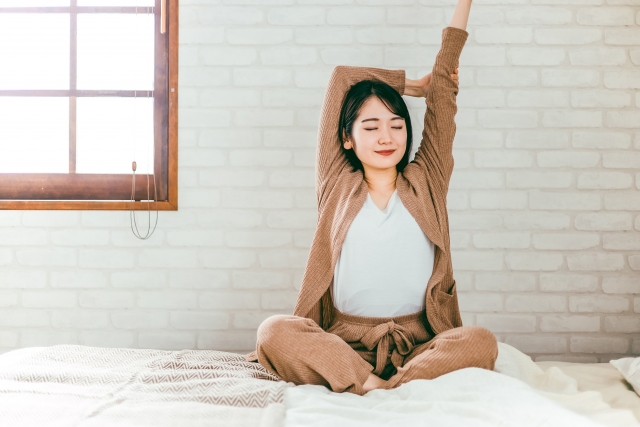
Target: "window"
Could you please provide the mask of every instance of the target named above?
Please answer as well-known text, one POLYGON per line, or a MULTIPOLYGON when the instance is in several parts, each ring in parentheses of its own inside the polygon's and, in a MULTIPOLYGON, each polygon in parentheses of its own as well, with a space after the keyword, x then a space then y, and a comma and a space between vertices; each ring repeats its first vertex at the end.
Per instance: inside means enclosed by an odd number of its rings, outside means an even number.
POLYGON ((177 112, 178 6, 176 0, 0 0, 0 166, 0 209, 131 209, 148 209, 147 200, 156 198, 158 210, 177 210, 177 112), (135 201, 132 205, 132 161, 136 162, 135 201))

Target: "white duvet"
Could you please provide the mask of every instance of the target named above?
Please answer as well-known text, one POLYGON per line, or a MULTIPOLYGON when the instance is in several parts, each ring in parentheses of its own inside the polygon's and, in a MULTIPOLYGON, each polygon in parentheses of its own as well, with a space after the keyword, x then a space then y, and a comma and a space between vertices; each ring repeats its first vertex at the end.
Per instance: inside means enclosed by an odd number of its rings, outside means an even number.
POLYGON ((579 392, 575 380, 553 366, 544 372, 527 356, 507 344, 499 343, 499 355, 494 372, 474 367, 455 371, 432 380, 415 380, 392 390, 375 390, 361 396, 345 393, 340 394, 331 392, 326 387, 309 385, 286 388, 284 403, 286 408, 283 427, 332 427, 349 426, 358 427, 397 426, 406 427, 421 426, 464 427, 486 426, 549 427, 640 426, 631 411, 613 409, 603 401, 600 392, 579 392))
POLYGON ((316 387, 308 386, 296 387, 285 391, 285 405, 287 409, 284 425, 288 427, 299 426, 351 426, 355 427, 388 426, 408 427, 413 426, 471 427, 520 426, 533 426, 564 427, 571 426, 594 427, 600 425, 582 416, 575 414, 535 392, 525 383, 495 372, 476 368, 469 368, 451 373, 432 380, 415 380, 391 391, 373 391, 362 397, 351 395, 341 396, 316 387))

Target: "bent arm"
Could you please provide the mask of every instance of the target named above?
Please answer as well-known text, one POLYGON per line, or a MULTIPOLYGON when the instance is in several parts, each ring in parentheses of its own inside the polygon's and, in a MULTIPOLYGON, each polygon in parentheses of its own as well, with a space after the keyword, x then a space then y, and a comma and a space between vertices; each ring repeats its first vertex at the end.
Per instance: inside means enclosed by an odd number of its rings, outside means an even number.
POLYGON ((347 159, 342 150, 338 137, 338 129, 340 113, 344 99, 351 86, 363 80, 377 80, 388 84, 396 90, 400 95, 404 95, 405 83, 405 70, 389 70, 377 68, 348 66, 336 66, 332 73, 324 96, 318 133, 318 146, 316 156, 316 191, 319 207, 323 205, 324 196, 335 184, 339 174, 345 167, 350 167, 347 159))
POLYGON ((453 167, 452 144, 456 132, 455 115, 457 111, 456 97, 458 92, 458 86, 451 76, 458 64, 460 55, 468 37, 468 31, 450 26, 443 29, 441 48, 436 58, 426 98, 427 109, 424 118, 424 125, 421 142, 415 157, 405 175, 410 179, 412 169, 417 169, 421 171, 420 176, 425 176, 432 181, 439 182, 443 190, 447 189, 453 167))

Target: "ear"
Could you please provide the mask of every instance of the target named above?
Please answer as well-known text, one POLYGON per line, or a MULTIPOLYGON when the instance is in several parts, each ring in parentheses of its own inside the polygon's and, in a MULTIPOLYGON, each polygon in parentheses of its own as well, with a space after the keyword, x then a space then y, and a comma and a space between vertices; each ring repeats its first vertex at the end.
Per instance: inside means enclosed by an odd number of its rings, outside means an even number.
POLYGON ((352 149, 353 147, 352 143, 348 137, 346 133, 343 128, 343 144, 345 149, 352 149))

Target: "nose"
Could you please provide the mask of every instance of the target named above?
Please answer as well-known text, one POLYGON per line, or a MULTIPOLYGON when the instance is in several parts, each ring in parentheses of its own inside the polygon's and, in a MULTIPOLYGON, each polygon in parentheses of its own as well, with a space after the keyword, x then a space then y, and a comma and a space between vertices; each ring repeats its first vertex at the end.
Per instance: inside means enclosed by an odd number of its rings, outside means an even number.
POLYGON ((380 136, 379 143, 383 144, 390 143, 391 141, 391 135, 390 128, 387 126, 382 125, 384 126, 381 126, 381 131, 380 136))

